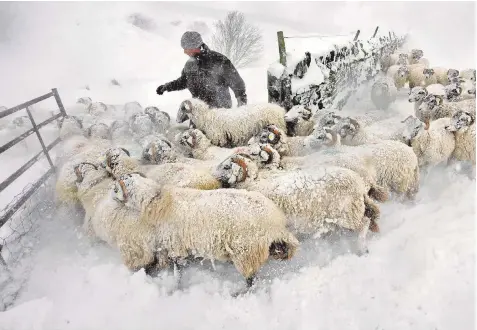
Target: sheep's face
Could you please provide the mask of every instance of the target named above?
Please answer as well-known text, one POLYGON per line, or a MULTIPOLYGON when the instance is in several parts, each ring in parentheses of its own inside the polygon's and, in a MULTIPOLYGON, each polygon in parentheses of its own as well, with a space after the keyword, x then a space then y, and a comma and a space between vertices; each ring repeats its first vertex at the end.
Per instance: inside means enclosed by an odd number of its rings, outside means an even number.
POLYGON ((316 126, 320 129, 327 128, 332 128, 337 124, 338 124, 341 119, 343 119, 342 117, 338 115, 333 112, 330 112, 325 115, 320 119, 318 125, 316 126))
POLYGON ((152 106, 148 107, 144 110, 144 114, 150 115, 149 116, 154 124, 161 127, 161 128, 165 129, 170 126, 170 118, 169 114, 163 111, 159 110, 159 108, 152 106))
POLYGON ((154 128, 154 124, 149 116, 149 115, 142 113, 137 113, 133 115, 132 115, 129 120, 131 129, 133 132, 139 136, 145 136, 153 133, 154 128))
POLYGON ((408 62, 408 54, 405 54, 401 53, 400 55, 399 53, 399 58, 396 64, 399 65, 406 65, 408 62))
POLYGON ((109 137, 109 128, 106 124, 102 123, 96 123, 94 124, 88 128, 87 133, 88 137, 90 137, 102 139, 108 139, 109 137))
POLYGON ((254 143, 248 147, 248 152, 251 158, 256 162, 264 165, 268 165, 274 162, 279 163, 279 159, 280 157, 278 152, 269 144, 254 143))
POLYGON ((271 124, 272 125, 267 125, 261 132, 258 139, 261 144, 269 144, 273 146, 279 143, 282 139, 285 134, 284 132, 275 125, 271 124))
POLYGON ((449 81, 452 81, 454 77, 455 78, 458 78, 460 73, 459 70, 453 69, 449 69, 447 72, 447 76, 449 81))
POLYGON ((402 78, 406 78, 408 77, 410 72, 408 67, 406 66, 400 66, 397 72, 398 77, 402 78))
POLYGON ((421 59, 423 56, 423 51, 419 49, 414 49, 412 50, 411 51, 411 55, 413 60, 417 61, 421 59))
POLYGON ((411 116, 410 116, 401 122, 404 123, 404 126, 402 138, 402 141, 409 146, 411 146, 411 144, 414 138, 418 135, 420 131, 424 129, 424 123, 419 120, 418 118, 411 116))
POLYGON ((443 103, 443 99, 441 96, 432 94, 428 94, 422 101, 423 101, 419 108, 420 111, 433 111, 435 108, 443 103))
POLYGON ((450 125, 446 126, 445 128, 447 131, 454 132, 465 129, 471 126, 475 121, 475 117, 472 113, 466 112, 462 110, 460 110, 453 114, 450 125))
POLYGON ((108 109, 106 105, 102 102, 94 102, 89 105, 87 110, 89 114, 93 115, 94 116, 99 116, 107 112, 108 109))
POLYGON ((248 164, 246 159, 251 160, 250 156, 245 154, 234 154, 226 159, 218 165, 214 174, 217 179, 221 182, 224 188, 230 188, 235 187, 239 183, 245 181, 248 175, 248 164))
POLYGON ((124 157, 130 157, 130 154, 128 150, 124 148, 114 147, 115 148, 110 148, 106 150, 104 160, 101 165, 104 168, 110 173, 114 173, 114 171, 121 163, 121 159, 124 157))
POLYGON ((462 92, 462 87, 457 84, 453 83, 444 87, 445 95, 446 99, 450 101, 456 100, 461 94, 462 92))
POLYGON ((424 68, 423 70, 423 74, 427 80, 428 79, 431 78, 435 73, 434 69, 430 68, 424 68))
POLYGON ((359 123, 354 119, 349 117, 345 117, 339 125, 339 131, 338 129, 339 134, 342 139, 348 136, 353 136, 356 134, 360 127, 359 123))
POLYGON ((88 106, 92 103, 92 99, 89 97, 82 97, 78 99, 76 103, 78 104, 82 104, 88 106))
POLYGON ((75 166, 74 167, 74 172, 76 176, 76 183, 82 183, 84 179, 88 172, 94 171, 98 171, 98 167, 94 164, 87 162, 82 162, 75 166))
POLYGON ((176 119, 177 123, 182 123, 186 121, 188 119, 190 119, 190 114, 192 113, 193 105, 191 101, 189 100, 185 100, 180 104, 178 112, 176 119))
POLYGON ((138 189, 143 182, 141 181, 146 178, 144 174, 137 172, 122 175, 114 182, 111 193, 112 193, 112 198, 118 202, 124 204, 128 204, 131 206, 137 206, 141 204, 143 195, 135 193, 141 189, 138 189))
POLYGON ((411 89, 409 93, 409 102, 417 102, 423 100, 428 94, 427 89, 421 86, 416 86, 411 89))
POLYGON ((142 158, 146 161, 152 164, 161 164, 168 161, 172 158, 173 150, 171 143, 164 139, 160 139, 158 138, 151 141, 147 144, 143 150, 142 158))
POLYGON ((305 146, 313 149, 320 148, 323 146, 330 146, 336 142, 337 142, 337 134, 330 128, 326 127, 322 129, 317 129, 313 131, 312 136, 311 134, 309 138, 305 138, 304 142, 305 146))
POLYGON ((179 139, 179 143, 184 146, 186 146, 192 149, 193 149, 197 148, 200 144, 200 143, 205 136, 200 130, 196 129, 190 129, 186 131, 185 131, 181 134, 180 135, 179 139))

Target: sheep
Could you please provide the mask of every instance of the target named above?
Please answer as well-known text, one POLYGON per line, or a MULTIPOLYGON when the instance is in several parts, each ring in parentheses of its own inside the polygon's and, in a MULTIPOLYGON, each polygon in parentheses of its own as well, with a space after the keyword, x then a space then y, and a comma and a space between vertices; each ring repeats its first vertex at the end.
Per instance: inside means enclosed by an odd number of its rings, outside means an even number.
POLYGON ((286 216, 271 200, 259 193, 242 190, 221 189, 209 191, 158 185, 150 179, 134 174, 121 176, 116 183, 116 189, 121 192, 118 197, 126 207, 140 211, 139 222, 148 224, 155 227, 155 235, 158 248, 165 251, 172 260, 193 256, 222 261, 231 261, 246 280, 247 288, 251 287, 258 271, 270 256, 276 259, 283 260, 292 259, 300 243, 295 236, 286 229, 286 216), (232 211, 233 207, 240 211, 232 211))
POLYGON ((75 184, 76 177, 74 171, 74 166, 81 162, 95 162, 102 156, 103 150, 111 146, 111 142, 107 140, 97 139, 89 140, 82 136, 73 136, 63 142, 63 148, 66 149, 62 159, 68 159, 65 163, 60 166, 55 186, 55 190, 56 200, 59 202, 73 205, 78 202, 77 195, 77 188, 75 184))
POLYGON ((474 81, 475 83, 476 74, 476 70, 474 69, 467 69, 460 71, 459 76, 459 77, 464 79, 467 80, 474 81))
POLYGON ((450 117, 457 111, 461 109, 475 114, 475 99, 464 100, 459 102, 445 102, 442 96, 438 95, 428 94, 423 100, 421 105, 420 105, 416 114, 417 118, 424 122, 427 120, 432 121, 437 119, 446 117, 450 117))
POLYGON ((115 178, 117 178, 124 174, 135 172, 143 172, 152 166, 142 166, 138 160, 131 157, 129 152, 127 149, 119 147, 112 147, 105 150, 98 159, 99 159, 101 167, 103 168, 115 178))
POLYGON ((104 114, 108 109, 106 105, 102 102, 92 102, 87 108, 88 115, 89 114, 93 116, 100 116, 104 114))
POLYGON ((269 144, 282 156, 303 156, 311 151, 305 146, 304 141, 307 137, 303 136, 287 137, 285 132, 279 128, 275 125, 267 125, 258 135, 251 138, 248 143, 249 146, 256 143, 265 144, 269 144))
POLYGON ((124 120, 115 120, 111 125, 109 131, 109 135, 110 137, 113 141, 118 140, 127 139, 129 140, 133 138, 131 130, 128 122, 124 120))
POLYGON ((313 114, 312 110, 301 105, 293 106, 284 116, 287 127, 287 134, 291 136, 308 136, 312 132, 315 125, 315 121, 313 119, 313 114))
POLYGON ((86 135, 91 138, 108 139, 110 138, 110 131, 108 125, 107 125, 103 123, 96 123, 92 125, 86 130, 86 135))
POLYGON ((243 106, 233 110, 227 109, 212 109, 203 101, 196 99, 190 99, 182 102, 177 116, 177 122, 181 123, 190 118, 197 128, 200 129, 210 140, 212 144, 221 147, 228 146, 233 147, 246 145, 249 139, 260 132, 265 125, 274 124, 286 131, 286 126, 284 118, 285 111, 281 106, 274 104, 260 104, 243 106))
POLYGON ((74 168, 77 177, 78 193, 80 199, 86 212, 85 219, 83 226, 88 235, 97 237, 111 246, 118 248, 123 262, 130 271, 137 271, 143 267, 148 274, 153 266, 165 267, 167 263, 156 265, 159 260, 157 256, 156 239, 153 226, 137 220, 141 214, 136 210, 128 208, 115 197, 119 192, 113 181, 106 172, 93 164, 81 163, 74 168), (110 193, 116 188, 115 195, 110 193))
POLYGON ((367 136, 366 132, 361 131, 359 123, 349 118, 336 126, 334 130, 339 134, 341 140, 336 140, 334 148, 338 148, 343 140, 349 143, 343 143, 345 148, 355 152, 363 152, 367 153, 371 152, 371 157, 373 165, 376 171, 376 182, 380 185, 399 194, 404 194, 408 199, 413 199, 419 188, 419 170, 417 157, 411 148, 403 143, 398 141, 388 140, 382 140, 375 136, 367 136), (346 145, 350 145, 354 148, 346 148, 346 145))
POLYGON ((398 90, 399 90, 405 86, 405 85, 408 81, 409 70, 407 66, 393 65, 388 69, 387 74, 388 77, 392 78, 397 89, 398 90))
POLYGON ((139 113, 143 113, 143 109, 140 103, 136 101, 132 101, 134 102, 128 102, 124 105, 123 109, 124 113, 124 118, 131 118, 131 116, 132 116, 139 113))
POLYGON ((349 229, 359 233, 359 238, 358 254, 367 253, 366 236, 368 229, 375 232, 379 231, 376 220, 379 216, 379 208, 369 197, 364 182, 358 174, 345 168, 330 166, 316 168, 312 170, 276 171, 259 172, 256 164, 247 155, 237 154, 232 156, 217 168, 216 175, 222 182, 223 186, 251 191, 260 192, 273 201, 285 212, 294 231, 300 235, 314 235, 318 237, 339 227, 349 229))
POLYGON ((155 125, 149 115, 144 113, 134 113, 129 119, 129 124, 132 131, 137 138, 141 138, 147 135, 153 134, 155 125))
POLYGON ((448 75, 449 70, 445 68, 441 67, 435 67, 431 68, 424 68, 423 72, 427 81, 431 84, 440 84, 444 86, 448 85, 449 84, 449 80, 448 75))
MULTIPOLYGON (((405 76, 406 80, 409 84, 409 88, 411 89, 416 86, 426 86, 426 77, 423 72, 426 68, 423 66, 418 64, 414 64, 414 65, 405 66, 401 71, 401 75, 405 76)), ((428 84, 436 83, 431 80, 428 84)))
POLYGON ((475 101, 475 95, 473 95, 471 89, 472 87, 465 83, 463 87, 460 83, 450 83, 449 85, 445 86, 445 99, 450 102, 458 102, 463 100, 474 99, 475 101), (465 90, 465 93, 462 92, 465 90))
POLYGON ((155 128, 155 131, 161 133, 165 133, 168 129, 170 126, 170 117, 168 113, 160 110, 156 107, 154 106, 150 106, 145 108, 144 113, 150 116, 151 119, 154 124, 155 128))
POLYGON ((377 111, 367 111, 361 114, 357 113, 354 110, 350 111, 345 111, 335 112, 327 110, 323 111, 324 110, 317 112, 314 119, 316 123, 314 127, 314 130, 334 127, 338 122, 346 116, 352 115, 354 119, 358 120, 362 126, 366 126, 382 120, 386 118, 387 116, 385 112, 379 110, 377 111))
POLYGON ((82 97, 78 99, 76 103, 78 104, 82 104, 86 106, 87 107, 88 107, 93 103, 91 98, 89 97, 82 97))
POLYGON ((418 62, 423 56, 423 51, 419 49, 412 49, 410 53, 408 54, 409 64, 416 64, 420 62, 418 62))
POLYGON ((79 135, 83 136, 85 134, 81 120, 78 117, 74 116, 66 116, 61 119, 60 118, 59 125, 60 126, 59 135, 60 139, 63 141, 70 137, 74 135, 79 135))
POLYGON ((418 159, 418 163, 419 167, 423 167, 434 166, 443 163, 447 163, 453 153, 455 146, 455 139, 453 134, 445 130, 445 127, 450 124, 450 118, 443 118, 433 121, 431 125, 428 120, 424 123, 417 118, 409 115, 403 122, 407 125, 403 133, 403 139, 407 145, 411 147, 415 153, 418 159))
POLYGON ((419 107, 422 103, 424 98, 429 94, 440 95, 445 95, 445 90, 443 85, 438 84, 434 84, 426 87, 418 86, 412 88, 409 92, 409 96, 408 100, 410 103, 414 102, 414 113, 416 117, 418 117, 419 107))
POLYGON ((472 177, 475 178, 476 152, 475 116, 475 112, 471 112, 462 110, 458 110, 452 115, 450 124, 445 127, 446 130, 453 133, 455 137, 455 147, 452 158, 460 161, 470 161, 473 166, 473 173, 472 177))
POLYGON ((390 107, 388 106, 395 101, 397 97, 397 89, 395 85, 393 80, 388 77, 384 76, 383 78, 379 79, 372 85, 371 92, 371 99, 376 108, 386 110, 390 107))
POLYGON ((184 146, 191 149, 190 150, 193 158, 201 160, 207 160, 222 161, 233 153, 235 149, 223 148, 212 145, 210 141, 200 130, 196 129, 190 129, 179 135, 179 143, 184 146))

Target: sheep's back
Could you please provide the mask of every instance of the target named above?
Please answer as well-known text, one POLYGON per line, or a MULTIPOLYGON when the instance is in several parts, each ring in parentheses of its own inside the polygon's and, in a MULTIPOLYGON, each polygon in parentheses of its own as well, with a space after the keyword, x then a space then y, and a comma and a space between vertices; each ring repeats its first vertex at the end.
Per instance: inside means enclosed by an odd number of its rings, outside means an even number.
POLYGON ((453 155, 455 159, 463 161, 471 161, 475 167, 476 159, 476 147, 475 143, 476 139, 475 128, 475 123, 466 130, 460 133, 459 131, 455 133, 455 149, 453 155))
POLYGON ((214 178, 208 169, 188 164, 178 163, 165 163, 167 164, 157 165, 152 167, 147 172, 146 176, 154 180, 160 185, 172 185, 176 187, 187 188, 191 188, 205 190, 217 189, 221 187, 220 182, 214 178))

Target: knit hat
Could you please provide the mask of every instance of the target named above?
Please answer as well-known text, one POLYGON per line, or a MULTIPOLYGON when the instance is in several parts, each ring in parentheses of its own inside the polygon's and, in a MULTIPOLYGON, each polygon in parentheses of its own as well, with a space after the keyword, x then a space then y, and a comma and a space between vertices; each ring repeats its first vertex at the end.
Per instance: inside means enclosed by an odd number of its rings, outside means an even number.
POLYGON ((184 49, 198 49, 203 43, 201 36, 198 32, 192 31, 187 31, 182 35, 181 40, 181 47, 184 49))

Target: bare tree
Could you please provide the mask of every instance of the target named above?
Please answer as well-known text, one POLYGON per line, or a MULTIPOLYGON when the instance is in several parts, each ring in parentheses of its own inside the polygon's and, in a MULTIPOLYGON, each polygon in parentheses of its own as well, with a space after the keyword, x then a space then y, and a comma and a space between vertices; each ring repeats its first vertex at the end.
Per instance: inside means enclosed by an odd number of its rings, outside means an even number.
POLYGON ((212 37, 212 48, 228 57, 237 68, 244 67, 256 61, 261 57, 263 50, 263 45, 261 31, 255 26, 247 22, 243 13, 236 11, 228 13, 225 19, 214 22, 215 32, 212 37))

